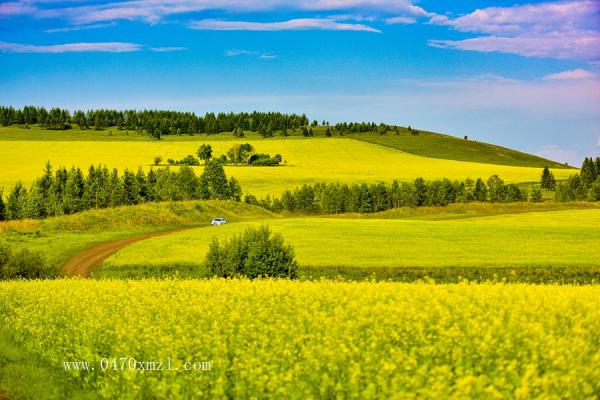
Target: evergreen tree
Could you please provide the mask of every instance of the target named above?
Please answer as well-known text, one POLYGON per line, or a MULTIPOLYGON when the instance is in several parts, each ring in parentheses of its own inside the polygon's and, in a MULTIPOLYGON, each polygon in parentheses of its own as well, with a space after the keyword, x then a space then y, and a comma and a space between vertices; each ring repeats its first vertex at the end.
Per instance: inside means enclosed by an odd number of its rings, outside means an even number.
POLYGON ((592 158, 586 157, 583 162, 580 173, 580 178, 582 183, 585 188, 589 188, 594 181, 595 181, 597 176, 596 167, 592 158))
POLYGON ((600 201, 600 175, 599 175, 591 186, 590 195, 590 199, 593 201, 600 201))
POLYGON ((426 183, 424 179, 419 177, 420 178, 415 179, 414 184, 415 189, 416 193, 416 206, 420 206, 425 205, 427 198, 427 187, 426 183))
POLYGON ((7 209, 6 215, 8 220, 25 218, 26 209, 28 196, 27 191, 21 182, 17 182, 14 186, 10 193, 8 197, 6 209, 7 209))
POLYGON ((128 169, 125 169, 123 176, 123 198, 124 204, 131 205, 138 204, 140 201, 140 189, 139 184, 134 173, 128 169))
POLYGON ((229 180, 229 192, 231 196, 231 199, 238 202, 241 201, 242 195, 242 190, 241 186, 238 181, 235 177, 231 177, 229 180))
POLYGON ((204 169, 200 177, 201 185, 206 188, 208 194, 208 198, 213 199, 226 199, 230 198, 229 186, 225 172, 221 163, 215 160, 209 160, 205 165, 204 169))
POLYGON ((541 188, 544 189, 550 190, 554 190, 556 186, 556 182, 553 174, 546 165, 543 170, 541 177, 541 188))

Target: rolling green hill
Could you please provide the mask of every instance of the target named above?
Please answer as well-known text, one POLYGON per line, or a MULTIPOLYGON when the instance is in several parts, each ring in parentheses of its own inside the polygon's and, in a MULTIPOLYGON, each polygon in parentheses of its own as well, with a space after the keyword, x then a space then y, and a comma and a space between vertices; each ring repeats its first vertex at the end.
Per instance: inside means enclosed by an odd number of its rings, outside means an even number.
POLYGON ((492 164, 542 168, 546 166, 553 168, 570 168, 563 164, 530 154, 495 145, 473 140, 467 140, 447 135, 421 131, 417 134, 410 133, 407 129, 403 129, 397 134, 390 132, 386 135, 372 134, 352 134, 351 138, 394 148, 412 154, 435 158, 492 164))
MULTIPOLYGON (((545 166, 553 168, 570 168, 563 164, 530 154, 495 145, 473 140, 467 140, 448 135, 424 131, 414 134, 406 128, 399 128, 398 133, 391 131, 384 135, 373 132, 369 133, 347 135, 346 137, 392 148, 416 155, 433 158, 512 166, 543 168, 545 166)), ((8 140, 13 141, 149 141, 153 140, 147 135, 131 131, 125 131, 114 128, 98 131, 90 129, 86 130, 74 129, 63 131, 47 130, 36 126, 26 129, 16 126, 0 127, 0 141, 8 140)), ((282 138, 280 132, 276 132, 275 138, 264 139, 254 132, 246 132, 244 139, 235 138, 231 133, 225 133, 209 135, 171 135, 163 137, 163 142, 196 141, 240 140, 272 140, 282 138)), ((327 128, 319 126, 312 128, 316 137, 324 137, 327 128)), ((290 138, 301 136, 299 131, 289 130, 290 138)), ((335 130, 332 139, 340 136, 335 130)))

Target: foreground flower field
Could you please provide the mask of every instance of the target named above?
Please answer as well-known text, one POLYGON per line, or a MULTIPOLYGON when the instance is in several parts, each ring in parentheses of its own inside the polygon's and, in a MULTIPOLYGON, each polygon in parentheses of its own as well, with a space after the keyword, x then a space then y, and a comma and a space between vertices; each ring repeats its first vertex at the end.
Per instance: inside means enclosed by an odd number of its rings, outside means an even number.
POLYGON ((0 325, 25 349, 39 355, 48 369, 63 370, 65 362, 90 361, 90 371, 68 371, 82 388, 105 398, 334 398, 556 398, 594 398, 600 391, 600 286, 469 284, 445 285, 417 284, 222 280, 110 281, 61 280, 40 282, 0 282, 0 325), (148 370, 149 361, 169 363, 173 371, 148 370), (186 371, 196 361, 202 368, 186 371), (136 362, 145 362, 143 372, 136 362), (120 358, 128 360, 122 368, 120 358))

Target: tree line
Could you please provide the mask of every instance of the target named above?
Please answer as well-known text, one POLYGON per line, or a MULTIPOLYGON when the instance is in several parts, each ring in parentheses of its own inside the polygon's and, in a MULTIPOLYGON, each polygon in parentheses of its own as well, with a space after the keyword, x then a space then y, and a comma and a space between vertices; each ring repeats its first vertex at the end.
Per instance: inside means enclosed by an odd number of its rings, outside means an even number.
POLYGON ((241 201, 242 190, 238 181, 232 177, 228 180, 221 163, 210 159, 205 165, 201 174, 197 176, 191 167, 183 166, 176 171, 169 168, 151 169, 147 174, 140 168, 136 172, 126 169, 121 175, 116 168, 110 169, 105 166, 90 166, 86 176, 80 168, 59 168, 54 172, 49 162, 46 166, 42 176, 36 179, 29 189, 18 181, 7 194, 6 201, 0 190, 0 220, 8 220, 28 218, 38 219, 56 215, 71 214, 86 210, 137 204, 154 201, 204 200, 215 199, 241 201))
POLYGON ((278 198, 271 199, 270 196, 260 200, 251 195, 245 195, 245 202, 260 205, 275 211, 330 214, 336 214, 348 212, 367 213, 372 213, 400 207, 443 206, 453 203, 482 202, 516 202, 541 199, 537 194, 530 197, 528 191, 515 184, 506 184, 498 175, 494 175, 485 182, 480 178, 476 180, 468 179, 461 182, 447 179, 427 181, 420 177, 411 182, 399 182, 395 180, 390 186, 382 182, 374 184, 360 184, 320 183, 313 185, 306 184, 294 190, 287 190, 278 198))
POLYGON ((47 110, 43 107, 26 106, 21 109, 1 106, 0 111, 0 122, 3 126, 39 124, 47 129, 64 130, 76 125, 81 129, 91 129, 100 130, 113 127, 122 130, 145 132, 156 138, 166 135, 190 135, 203 133, 214 134, 222 132, 235 132, 243 134, 243 130, 260 132, 265 136, 272 135, 272 131, 279 130, 296 129, 308 125, 309 121, 306 115, 286 114, 277 112, 225 113, 213 113, 209 112, 202 116, 189 112, 183 112, 159 110, 118 110, 106 109, 82 111, 78 110, 71 114, 67 109, 55 108, 47 110))
POLYGON ((557 183, 554 188, 550 188, 556 190, 555 199, 558 201, 600 201, 600 157, 596 157, 595 162, 592 157, 586 157, 578 174, 571 175, 566 181, 557 183))

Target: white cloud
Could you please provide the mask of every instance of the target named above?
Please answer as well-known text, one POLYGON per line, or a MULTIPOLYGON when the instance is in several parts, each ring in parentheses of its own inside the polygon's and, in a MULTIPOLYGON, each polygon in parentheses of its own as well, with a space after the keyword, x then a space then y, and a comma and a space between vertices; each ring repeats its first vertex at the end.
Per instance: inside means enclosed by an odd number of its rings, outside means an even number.
POLYGON ((188 48, 184 47, 151 47, 150 50, 154 52, 175 52, 188 50, 188 48))
POLYGON ((277 59, 279 56, 275 54, 271 53, 264 53, 259 56, 259 59, 264 60, 270 60, 277 59))
POLYGON ((210 19, 196 21, 190 24, 190 29, 201 30, 238 31, 273 31, 296 30, 327 30, 350 31, 381 32, 380 30, 361 24, 340 23, 326 18, 305 18, 301 19, 294 19, 286 21, 276 22, 261 22, 239 21, 229 21, 210 19))
POLYGON ((225 55, 229 57, 244 56, 251 55, 255 55, 260 54, 256 51, 250 50, 230 49, 225 52, 225 55))
POLYGON ((134 43, 116 42, 86 43, 73 43, 53 45, 41 45, 21 44, 4 42, 0 41, 0 51, 15 53, 70 53, 93 52, 108 52, 115 53, 139 51, 143 46, 134 43))
POLYGON ((557 73, 549 74, 542 78, 545 80, 581 80, 594 78, 596 76, 591 72, 586 70, 580 69, 573 69, 575 70, 570 70, 557 73))
POLYGON ((590 32, 569 36, 565 34, 548 34, 544 36, 525 36, 509 37, 485 36, 462 40, 431 40, 427 43, 433 47, 483 52, 497 52, 521 55, 527 57, 545 57, 563 59, 599 57, 598 50, 600 46, 600 36, 590 32))
POLYGON ((402 16, 396 16, 398 17, 393 17, 385 19, 384 21, 388 24, 412 24, 416 22, 416 18, 412 17, 402 16))
POLYGON ((108 23, 102 23, 87 25, 76 26, 48 29, 44 31, 47 33, 58 33, 76 31, 86 30, 93 29, 98 29, 112 27, 118 25, 114 22, 110 22, 108 23))
POLYGON ((262 60, 270 60, 280 58, 277 54, 270 52, 261 52, 253 50, 237 49, 230 49, 225 52, 225 55, 229 57, 246 56, 256 56, 262 60))
POLYGON ((21 15, 33 12, 36 10, 35 8, 25 2, 21 1, 17 1, 13 2, 8 2, 0 3, 0 17, 6 16, 17 15, 21 15))
POLYGON ((251 12, 265 12, 281 10, 304 11, 356 11, 360 12, 364 11, 391 14, 424 17, 429 14, 422 8, 413 4, 415 0, 263 0, 259 1, 245 0, 136 0, 116 1, 96 4, 69 6, 64 6, 65 2, 56 2, 63 5, 52 8, 36 8, 32 6, 42 1, 38 0, 20 0, 3 5, 5 15, 29 12, 34 12, 39 17, 65 17, 78 24, 83 24, 121 20, 140 20, 152 23, 156 23, 168 16, 180 14, 216 10, 234 13, 251 12), (27 6, 27 12, 21 9, 27 6))
POLYGON ((469 14, 456 18, 450 18, 439 15, 432 15, 429 23, 450 26, 459 31, 490 35, 460 40, 432 40, 428 43, 434 47, 450 48, 474 51, 511 53, 529 57, 578 58, 592 60, 600 58, 600 32, 598 31, 597 18, 600 11, 600 2, 593 0, 552 2, 504 7, 493 7, 476 10, 469 14))

